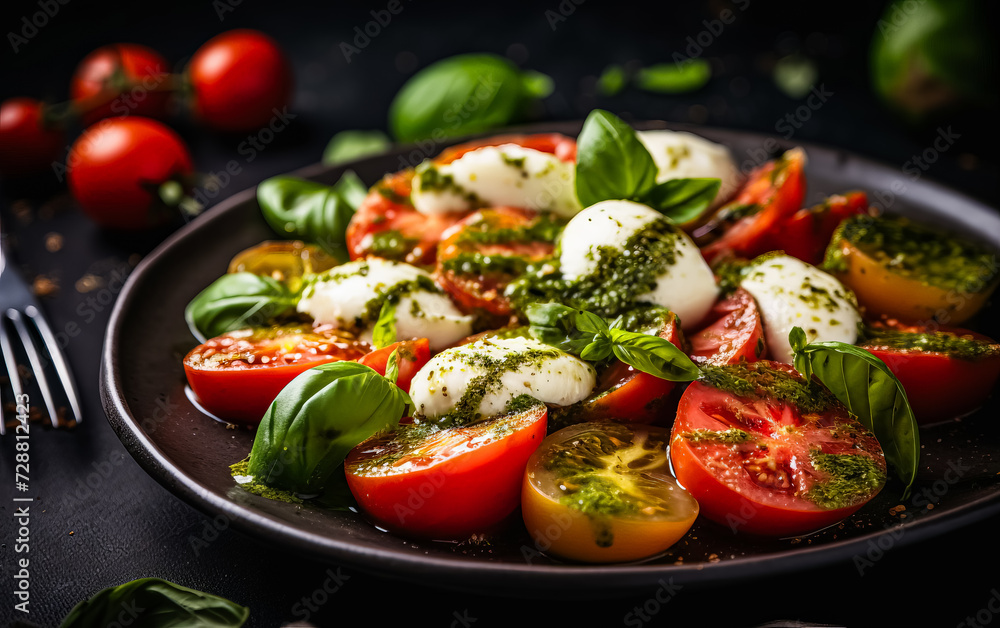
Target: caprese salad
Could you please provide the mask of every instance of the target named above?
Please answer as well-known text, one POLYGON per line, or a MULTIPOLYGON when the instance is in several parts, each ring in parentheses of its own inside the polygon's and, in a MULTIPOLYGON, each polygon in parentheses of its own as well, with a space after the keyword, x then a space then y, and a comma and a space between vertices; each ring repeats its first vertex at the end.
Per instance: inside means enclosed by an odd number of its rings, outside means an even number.
POLYGON ((266 219, 286 241, 265 243, 236 257, 229 271, 189 304, 186 319, 201 343, 183 361, 189 385, 206 411, 225 421, 257 426, 252 451, 232 469, 243 488, 275 499, 320 499, 346 485, 363 516, 387 531, 413 537, 455 541, 521 524, 555 557, 590 562, 630 561, 659 554, 685 535, 698 516, 747 535, 791 536, 812 532, 852 515, 889 484, 904 494, 913 484, 920 450, 918 424, 953 419, 982 405, 1000 377, 1000 343, 959 326, 981 310, 1000 280, 995 250, 936 228, 870 211, 863 191, 845 191, 804 209, 806 154, 794 148, 742 176, 726 147, 683 131, 637 131, 607 111, 594 111, 576 139, 556 134, 498 136, 450 148, 367 188, 349 174, 333 187, 283 176, 261 184, 257 196, 266 219))

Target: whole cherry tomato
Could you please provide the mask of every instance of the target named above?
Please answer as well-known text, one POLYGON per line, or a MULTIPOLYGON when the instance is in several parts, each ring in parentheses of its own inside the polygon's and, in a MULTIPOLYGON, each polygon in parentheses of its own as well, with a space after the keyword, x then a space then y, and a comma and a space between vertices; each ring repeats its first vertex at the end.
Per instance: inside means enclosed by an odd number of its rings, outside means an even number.
POLYGON ((96 222, 106 227, 128 230, 138 230, 166 221, 171 215, 159 199, 159 187, 167 181, 184 179, 192 174, 192 164, 188 149, 177 134, 161 123, 147 118, 131 116, 109 119, 87 129, 74 143, 69 160, 69 188, 77 202, 96 222))
POLYGON ((66 146, 65 131, 47 125, 42 117, 43 107, 41 102, 30 98, 16 97, 7 100, 0 104, 0 174, 8 176, 16 176, 29 174, 43 170, 57 159, 66 146))
POLYGON ((193 111, 196 117, 209 126, 225 131, 246 131, 255 130, 266 124, 289 103, 292 90, 292 70, 287 58, 274 40, 261 32, 245 29, 239 29, 220 34, 203 45, 192 58, 187 71, 194 94, 193 111))
POLYGON ((71 96, 75 107, 80 111, 85 124, 89 125, 101 119, 114 116, 135 115, 159 118, 165 117, 170 93, 167 89, 169 78, 167 61, 156 51, 138 44, 122 43, 101 47, 87 55, 76 68, 71 84, 71 96))

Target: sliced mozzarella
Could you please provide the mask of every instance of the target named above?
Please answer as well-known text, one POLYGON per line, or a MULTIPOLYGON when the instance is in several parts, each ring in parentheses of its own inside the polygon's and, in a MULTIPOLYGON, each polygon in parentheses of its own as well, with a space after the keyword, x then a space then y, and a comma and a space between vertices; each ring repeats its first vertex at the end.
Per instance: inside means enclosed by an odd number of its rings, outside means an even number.
POLYGON ((858 326, 861 320, 854 294, 834 277, 794 257, 782 255, 768 258, 752 266, 740 285, 755 298, 764 326, 767 345, 771 359, 791 364, 793 360, 793 352, 787 339, 792 327, 800 327, 805 331, 808 341, 837 341, 853 344, 857 341, 858 326))
POLYGON ((588 363, 533 339, 525 338, 485 339, 465 345, 444 350, 433 357, 412 379, 409 393, 419 414, 432 418, 442 416, 452 411, 464 400, 464 405, 474 404, 479 399, 477 407, 480 416, 487 417, 501 413, 512 399, 522 395, 528 395, 546 403, 565 406, 585 399, 596 385, 596 373, 588 363))
POLYGON ((743 179, 727 148, 691 133, 667 130, 637 131, 638 137, 650 153, 658 169, 657 182, 681 178, 719 178, 721 182, 720 190, 711 207, 718 207, 735 193, 743 179))
POLYGON ((540 211, 550 211, 566 217, 575 215, 581 208, 575 194, 575 164, 563 161, 551 154, 510 144, 480 148, 467 153, 449 164, 436 164, 428 160, 419 166, 413 180, 412 202, 418 211, 429 214, 464 211, 480 206, 509 206, 540 211))
MULTIPOLYGON (((612 248, 621 251, 632 236, 644 227, 663 218, 662 214, 644 205, 628 201, 611 200, 598 203, 584 210, 570 220, 563 232, 560 241, 560 264, 564 278, 578 280, 596 272, 602 263, 602 249, 612 248)), ((685 328, 695 325, 703 319, 717 299, 718 291, 712 271, 689 236, 674 226, 674 261, 657 274, 656 285, 651 291, 634 295, 637 301, 657 304, 676 313, 685 328)), ((648 259, 638 258, 636 264, 650 263, 648 259)))
POLYGON ((410 265, 374 257, 346 263, 324 273, 306 288, 297 306, 298 311, 309 315, 319 324, 332 324, 342 328, 362 328, 361 339, 369 339, 374 321, 371 315, 372 311, 377 312, 388 295, 395 292, 399 297, 396 312, 396 335, 402 339, 428 337, 432 349, 437 350, 471 334, 473 317, 463 315, 448 298, 435 287, 429 273, 410 265))

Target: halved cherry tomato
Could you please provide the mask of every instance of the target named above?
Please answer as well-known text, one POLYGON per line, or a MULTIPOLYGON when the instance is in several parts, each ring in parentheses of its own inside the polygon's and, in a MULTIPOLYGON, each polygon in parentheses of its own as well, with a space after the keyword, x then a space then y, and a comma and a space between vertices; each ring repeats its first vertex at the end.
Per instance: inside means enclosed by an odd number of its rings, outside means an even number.
POLYGON ((687 533, 699 513, 698 502, 671 477, 667 452, 670 434, 665 428, 606 422, 593 422, 564 428, 547 437, 529 459, 524 476, 522 495, 522 513, 525 524, 539 549, 566 558, 589 562, 618 562, 636 560, 662 553, 687 533))
POLYGON ((162 119, 167 113, 169 69, 166 59, 156 51, 138 44, 120 43, 101 47, 87 55, 76 68, 71 85, 71 96, 75 107, 81 111, 84 124, 89 125, 100 119, 114 116, 137 115, 162 119))
POLYGON ((979 311, 1000 282, 1000 273, 995 252, 929 226, 919 225, 901 217, 857 216, 843 222, 835 234, 827 252, 826 269, 854 292, 866 313, 873 318, 881 316, 908 321, 936 321, 942 324, 960 325, 979 311))
POLYGON ((74 198, 90 217, 102 226, 127 230, 138 230, 165 222, 173 215, 159 199, 158 186, 168 181, 184 181, 194 172, 187 146, 174 131, 157 121, 136 116, 109 119, 88 129, 75 141, 70 155, 68 182, 74 198))
POLYGON ((428 215, 418 212, 410 202, 412 169, 388 175, 374 186, 352 217, 346 232, 346 240, 351 259, 362 259, 371 255, 413 264, 432 265, 436 259, 437 247, 443 233, 466 216, 469 212, 460 212, 428 215))
POLYGON ((397 357, 398 376, 396 382, 397 386, 408 393, 412 378, 430 359, 430 349, 428 339, 422 338, 417 340, 396 342, 381 349, 375 350, 360 358, 358 362, 372 368, 384 376, 389 358, 393 351, 398 350, 397 357))
POLYGON ((710 262, 721 255, 734 255, 738 257, 752 258, 769 250, 768 236, 773 230, 800 209, 805 195, 805 183, 804 169, 806 158, 803 149, 796 148, 788 151, 778 159, 764 164, 753 171, 734 200, 719 209, 714 218, 705 226, 695 231, 695 237, 699 240, 722 229, 721 235, 714 241, 702 248, 703 256, 710 262))
POLYGON ((1000 343, 986 336, 965 329, 950 327, 933 328, 921 325, 906 325, 893 320, 871 325, 866 339, 858 344, 883 361, 902 383, 918 423, 927 424, 963 416, 981 406, 989 396, 1000 375, 1000 343))
POLYGON ((7 176, 25 175, 43 171, 59 158, 66 148, 66 135, 64 130, 47 125, 43 116, 43 104, 35 99, 16 97, 3 101, 0 105, 0 174, 7 176))
POLYGON ((779 224, 769 237, 768 250, 783 250, 788 254, 816 266, 822 262, 825 252, 836 229, 842 221, 854 215, 865 213, 868 208, 867 195, 863 192, 856 191, 829 197, 822 203, 812 207, 801 209, 784 222, 779 224))
MULTIPOLYGON (((638 370, 616 359, 600 373, 595 391, 590 397, 574 405, 555 410, 552 419, 553 424, 560 427, 581 422, 608 419, 636 423, 668 422, 673 415, 673 408, 677 398, 672 396, 676 383, 638 370)), ((675 315, 669 313, 662 326, 659 336, 668 340, 679 348, 685 347, 684 338, 675 315)))
POLYGON ((698 501, 703 515, 735 532, 775 536, 795 535, 810 532, 832 524, 855 512, 881 490, 887 476, 884 456, 876 438, 865 430, 835 397, 815 382, 808 385, 791 366, 769 361, 710 367, 702 379, 691 383, 680 400, 670 446, 671 461, 678 480, 698 501))
POLYGON ((292 95, 293 80, 291 66, 283 51, 274 39, 261 32, 248 29, 239 29, 221 33, 204 44, 194 53, 187 71, 194 97, 193 110, 196 117, 209 126, 225 131, 255 131, 283 115, 292 95))
POLYGON ((463 155, 476 149, 488 146, 498 146, 504 144, 515 144, 522 147, 553 154, 563 161, 575 162, 577 145, 574 139, 560 134, 550 133, 529 135, 517 134, 499 135, 472 141, 444 149, 434 161, 443 164, 450 163, 463 155))
POLYGON ((720 365, 737 363, 741 361, 754 362, 763 357, 765 350, 765 343, 762 323, 756 303, 751 295, 739 287, 731 294, 716 304, 706 318, 709 324, 691 336, 690 341, 692 350, 690 356, 696 363, 720 365))
POLYGON ((301 288, 304 276, 319 273, 337 265, 338 261, 316 245, 295 240, 291 241, 266 241, 237 253, 230 262, 227 273, 247 272, 267 276, 286 283, 292 292, 298 292, 301 288))
POLYGON ((345 467, 348 485, 363 511, 376 523, 391 531, 410 536, 437 539, 465 539, 473 534, 491 531, 516 510, 521 500, 521 483, 528 458, 544 439, 547 421, 545 405, 537 403, 522 411, 506 416, 494 417, 455 427, 441 427, 429 422, 401 424, 396 432, 373 438, 355 447, 346 458, 345 467))
POLYGON ((466 312, 480 310, 499 316, 508 316, 511 312, 511 305, 503 293, 508 283, 528 270, 530 266, 552 256, 555 240, 564 222, 552 216, 510 207, 498 207, 474 212, 444 233, 438 247, 436 280, 466 312))
POLYGON ((367 353, 368 345, 338 331, 321 328, 314 330, 296 326, 240 330, 211 339, 189 352, 184 360, 184 370, 192 390, 207 411, 222 419, 249 424, 257 424, 279 392, 298 374, 320 364, 343 360, 357 360, 367 353))

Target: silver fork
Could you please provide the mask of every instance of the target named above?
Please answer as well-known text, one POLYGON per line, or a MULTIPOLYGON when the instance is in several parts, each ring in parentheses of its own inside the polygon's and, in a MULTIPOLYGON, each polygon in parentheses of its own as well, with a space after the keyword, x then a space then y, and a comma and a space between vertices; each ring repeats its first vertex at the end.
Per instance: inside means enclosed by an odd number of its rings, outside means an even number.
MULTIPOLYGON (((76 423, 80 423, 82 419, 79 398, 74 380, 65 357, 34 296, 25 281, 13 266, 4 237, 0 236, 0 316, 0 348, 17 405, 24 397, 24 386, 19 375, 16 358, 8 329, 8 324, 13 327, 26 355, 42 396, 53 427, 59 428, 57 408, 51 387, 45 372, 43 357, 36 344, 36 338, 40 340, 51 360, 76 423)), ((7 417, 0 402, 0 436, 5 434, 7 417)))

